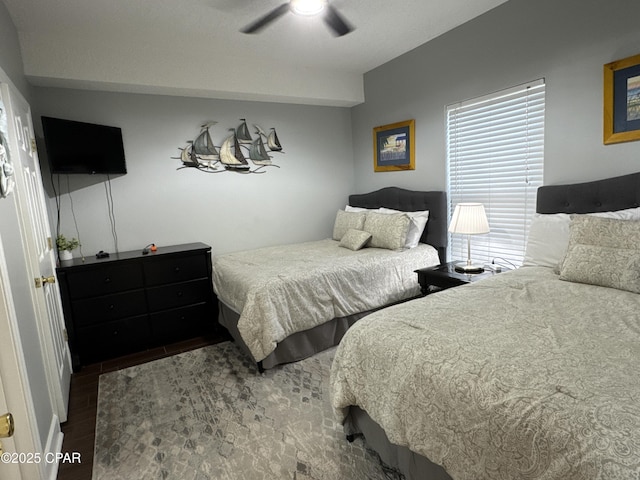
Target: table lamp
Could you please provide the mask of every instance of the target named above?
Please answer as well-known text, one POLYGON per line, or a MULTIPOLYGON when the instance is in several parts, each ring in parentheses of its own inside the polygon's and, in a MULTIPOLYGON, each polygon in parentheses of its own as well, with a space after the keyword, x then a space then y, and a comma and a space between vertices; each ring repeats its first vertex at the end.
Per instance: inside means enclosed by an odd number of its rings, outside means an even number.
POLYGON ((471 264, 470 243, 471 235, 484 234, 490 231, 487 218, 483 204, 479 203, 458 203, 455 207, 449 227, 449 232, 457 234, 463 234, 467 235, 467 259, 466 263, 460 263, 455 265, 455 270, 459 272, 470 273, 479 273, 485 270, 483 266, 471 264))

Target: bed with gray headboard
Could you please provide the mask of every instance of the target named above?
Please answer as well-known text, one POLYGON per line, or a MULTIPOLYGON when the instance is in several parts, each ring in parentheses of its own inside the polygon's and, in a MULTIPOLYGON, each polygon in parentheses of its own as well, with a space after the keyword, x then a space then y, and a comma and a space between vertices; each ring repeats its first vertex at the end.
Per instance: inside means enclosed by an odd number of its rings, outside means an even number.
POLYGON ((277 246, 213 256, 214 288, 220 300, 220 322, 229 332, 236 342, 262 370, 305 358, 337 344, 350 326, 371 312, 418 295, 419 288, 414 270, 445 261, 447 240, 447 208, 445 192, 422 192, 393 187, 387 187, 370 193, 349 195, 348 206, 367 210, 363 212, 338 212, 332 238, 316 242, 277 246), (369 212, 384 208, 410 213, 390 214, 389 219, 428 211, 428 220, 416 248, 389 249, 368 247, 352 251, 348 248, 342 248, 343 238, 336 237, 340 222, 369 219, 369 212))
POLYGON ((363 440, 379 453, 383 462, 400 470, 407 479, 561 479, 565 480, 637 478, 640 466, 640 307, 640 173, 585 183, 544 186, 538 189, 537 213, 532 221, 529 241, 537 241, 536 249, 527 249, 528 265, 463 287, 453 288, 373 313, 349 330, 338 347, 331 371, 332 404, 350 442, 363 440))

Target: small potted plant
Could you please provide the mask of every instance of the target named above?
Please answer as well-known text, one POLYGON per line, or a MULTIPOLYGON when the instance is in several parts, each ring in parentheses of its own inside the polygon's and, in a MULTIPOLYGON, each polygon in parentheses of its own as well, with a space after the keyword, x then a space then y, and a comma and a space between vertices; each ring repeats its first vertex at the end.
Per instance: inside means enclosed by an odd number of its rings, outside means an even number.
POLYGON ((62 261, 67 260, 71 260, 73 257, 71 251, 81 245, 76 238, 67 239, 64 235, 61 234, 56 237, 56 244, 58 249, 59 259, 62 261))

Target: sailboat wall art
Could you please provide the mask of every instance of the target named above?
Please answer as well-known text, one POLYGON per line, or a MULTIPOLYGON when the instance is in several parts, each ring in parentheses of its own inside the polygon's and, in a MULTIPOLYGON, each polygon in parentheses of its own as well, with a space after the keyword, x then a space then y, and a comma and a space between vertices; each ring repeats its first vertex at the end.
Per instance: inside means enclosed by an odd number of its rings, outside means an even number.
POLYGON ((195 139, 187 141, 185 146, 181 150, 180 156, 171 158, 180 160, 183 164, 177 169, 193 168, 206 173, 235 172, 240 173, 265 173, 268 167, 281 168, 273 162, 270 153, 274 152, 280 154, 284 153, 275 129, 271 127, 268 133, 258 125, 253 124, 255 137, 252 137, 245 118, 241 118, 238 127, 227 129, 226 136, 219 147, 215 145, 212 139, 211 132, 218 122, 214 121, 207 122, 201 125, 200 130, 195 139))

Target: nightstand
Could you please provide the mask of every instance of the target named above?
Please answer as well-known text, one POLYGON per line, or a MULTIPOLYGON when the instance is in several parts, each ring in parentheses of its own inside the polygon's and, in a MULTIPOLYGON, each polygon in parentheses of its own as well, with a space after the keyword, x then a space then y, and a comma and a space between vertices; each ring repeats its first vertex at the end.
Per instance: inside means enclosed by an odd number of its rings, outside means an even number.
MULTIPOLYGON (((462 285, 493 276, 499 273, 488 269, 483 272, 475 274, 469 274, 457 272, 455 268, 457 261, 447 263, 432 267, 422 268, 414 271, 418 274, 418 281, 421 287, 422 294, 426 295, 435 291, 441 290, 462 285)), ((502 271, 506 271, 503 267, 502 271)))

